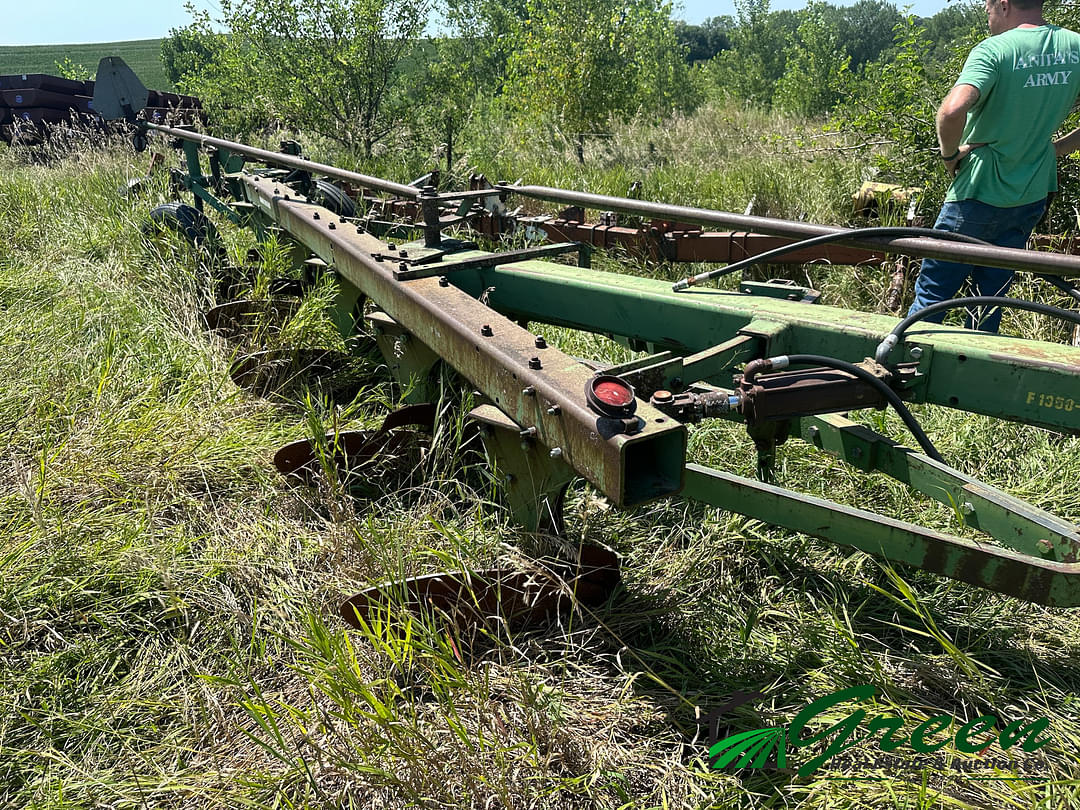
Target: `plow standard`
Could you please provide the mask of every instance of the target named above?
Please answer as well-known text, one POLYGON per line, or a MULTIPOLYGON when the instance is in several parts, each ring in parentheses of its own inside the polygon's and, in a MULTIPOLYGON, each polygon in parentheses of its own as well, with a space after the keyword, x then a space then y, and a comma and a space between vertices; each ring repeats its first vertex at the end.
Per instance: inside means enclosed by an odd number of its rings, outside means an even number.
MULTIPOLYGON (((783 283, 743 282, 736 292, 700 286, 708 277, 740 269, 743 259, 786 261, 880 262, 887 254, 956 259, 1035 273, 1079 301, 1080 257, 951 241, 921 229, 844 229, 548 188, 472 180, 469 190, 439 191, 434 175, 409 186, 305 160, 294 143, 274 152, 139 120, 140 131, 161 133, 183 149, 186 168, 173 176, 194 198, 194 207, 170 205, 155 211, 155 218, 198 242, 211 231, 207 208, 263 236, 287 235, 308 274, 331 274, 338 286, 331 318, 345 338, 368 323, 391 371, 416 403, 429 397, 425 384, 440 363, 454 368, 479 394, 482 402, 469 414, 500 477, 512 516, 527 530, 560 531, 562 498, 571 480, 584 477, 616 507, 631 507, 667 497, 691 499, 1009 595, 1052 606, 1080 606, 1080 535, 1075 525, 951 468, 906 406, 921 402, 1073 434, 1080 432, 1080 348, 971 331, 820 305, 813 289, 783 283), (880 472, 947 506, 981 538, 970 539, 785 489, 770 480, 776 447, 788 439, 805 442, 865 473, 880 472), (756 480, 688 462, 688 425, 712 418, 744 422, 760 469, 756 480), (726 261, 727 268, 676 283, 590 269, 591 249, 616 244, 673 261, 726 261), (548 343, 533 324, 545 324, 613 337, 642 356, 621 365, 579 359, 548 343), (846 418, 848 411, 893 407, 913 436, 910 448, 846 418), (444 233, 449 227, 469 228, 489 238, 515 231, 544 244, 493 253, 444 233), (509 207, 516 197, 568 205, 559 217, 523 216, 509 207), (605 212, 598 224, 586 222, 589 209, 605 212), (574 254, 577 266, 550 260, 574 254), (638 218, 634 226, 619 223, 616 215, 638 218)), ((396 584, 410 602, 453 610, 463 602, 481 615, 543 613, 559 607, 571 591, 584 603, 601 604, 618 579, 617 560, 603 549, 584 549, 578 558, 553 566, 559 588, 500 571, 431 575, 396 584)), ((106 59, 99 68, 93 107, 105 117, 135 119, 147 92, 119 59, 106 59)), ((434 409, 415 407, 391 416, 375 435, 329 437, 340 465, 370 460, 402 426, 431 423, 434 409)), ((1077 313, 1013 299, 967 299, 948 306, 1014 306, 1080 324, 1077 313)), ((311 442, 279 452, 278 468, 293 474, 315 458, 311 442)), ((208 316, 215 323, 238 325, 253 302, 225 302, 208 316)), ((356 624, 380 589, 376 587, 346 601, 341 615, 356 624)))

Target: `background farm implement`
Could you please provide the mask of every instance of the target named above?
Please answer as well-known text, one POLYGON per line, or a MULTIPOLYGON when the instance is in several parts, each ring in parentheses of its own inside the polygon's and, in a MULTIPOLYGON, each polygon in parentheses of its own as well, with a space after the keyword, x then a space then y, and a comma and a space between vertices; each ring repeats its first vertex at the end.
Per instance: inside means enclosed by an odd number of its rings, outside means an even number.
MULTIPOLYGON (((621 246, 671 261, 734 263, 774 250, 770 263, 827 260, 837 263, 879 262, 889 254, 968 260, 1035 273, 1076 299, 1080 259, 1067 255, 947 241, 916 229, 852 230, 548 188, 472 180, 468 189, 440 192, 436 175, 405 185, 305 160, 294 143, 275 152, 137 119, 147 92, 119 59, 100 65, 93 106, 106 118, 127 118, 145 132, 174 139, 186 161, 173 180, 194 196, 194 206, 160 207, 154 218, 196 242, 213 240, 210 210, 267 238, 288 237, 303 277, 276 285, 282 302, 328 273, 338 285, 331 318, 344 338, 370 330, 395 377, 414 403, 431 397, 428 383, 440 363, 455 369, 476 391, 480 402, 469 412, 502 483, 511 515, 527 530, 560 532, 562 499, 571 480, 582 476, 616 506, 627 508, 670 497, 687 498, 1031 601, 1058 606, 1080 605, 1080 536, 1075 525, 948 466, 906 405, 929 404, 1070 433, 1080 432, 1080 347, 968 331, 821 305, 816 290, 790 283, 744 282, 734 292, 703 285, 705 273, 677 283, 590 268, 591 249, 621 246), (773 478, 777 448, 789 439, 805 442, 865 473, 882 473, 947 506, 965 529, 952 534, 782 488, 773 478), (691 426, 715 418, 745 423, 760 474, 754 479, 694 463, 687 447, 691 426), (539 324, 609 336, 638 353, 627 363, 571 356, 541 332, 539 324), (914 450, 846 416, 864 408, 895 409, 920 450, 914 450), (568 205, 559 216, 526 216, 509 206, 517 198, 568 205), (493 240, 511 233, 522 246, 491 252, 463 232, 493 240), (605 212, 599 222, 587 222, 589 209, 605 212)), ((604 550, 584 549, 576 559, 551 564, 551 585, 501 571, 430 575, 399 583, 411 601, 474 614, 545 614, 566 604, 571 591, 587 604, 601 604, 618 579, 616 559, 604 550)), ((337 464, 348 470, 386 452, 410 456, 402 429, 434 420, 431 409, 389 418, 383 429, 364 436, 326 437, 337 464)), ((251 312, 289 303, 225 302, 210 312, 211 325, 240 331, 251 312)), ((315 440, 279 452, 278 467, 288 474, 312 470, 315 440)), ((341 614, 355 624, 381 589, 376 587, 346 601, 341 614)), ((1043 313, 1080 323, 1075 313, 1042 306, 1043 313)), ((241 282, 229 278, 219 289, 227 297, 241 282)), ((255 363, 233 377, 259 374, 255 363)))

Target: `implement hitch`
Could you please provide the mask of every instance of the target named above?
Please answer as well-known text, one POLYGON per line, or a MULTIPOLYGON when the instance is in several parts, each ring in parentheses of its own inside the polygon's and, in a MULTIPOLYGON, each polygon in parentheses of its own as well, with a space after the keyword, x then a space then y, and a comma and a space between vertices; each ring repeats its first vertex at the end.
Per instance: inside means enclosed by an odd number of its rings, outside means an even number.
MULTIPOLYGON (((301 247, 302 258, 334 278, 338 292, 332 318, 348 339, 365 319, 375 328, 388 367, 415 397, 431 369, 444 362, 468 380, 483 402, 471 413, 506 490, 513 516, 528 530, 561 530, 561 499, 571 479, 583 476, 617 507, 628 507, 678 495, 1017 597, 1054 606, 1080 606, 1080 536, 1077 526, 965 475, 943 461, 906 406, 929 404, 1080 434, 1080 348, 916 323, 882 353, 877 350, 896 325, 895 318, 820 305, 815 291, 779 285, 749 285, 730 291, 589 269, 587 246, 566 237, 568 216, 542 234, 551 245, 493 253, 443 233, 448 226, 472 227, 482 236, 515 225, 535 235, 549 219, 507 215, 505 200, 520 196, 699 228, 735 228, 789 243, 826 236, 820 252, 848 250, 873 258, 893 254, 958 259, 1068 278, 1080 277, 1080 257, 967 244, 925 236, 882 235, 541 187, 505 185, 441 192, 429 176, 419 188, 307 161, 293 145, 283 154, 144 121, 140 128, 175 140, 186 156, 181 184, 208 208, 262 235, 284 234, 301 247), (745 422, 758 449, 764 478, 777 445, 790 438, 834 456, 859 471, 883 473, 948 506, 966 527, 984 534, 979 542, 696 464, 688 456, 688 425, 714 418, 745 422), (640 353, 617 367, 565 353, 526 325, 539 323, 612 337, 640 353), (847 419, 847 411, 895 408, 919 445, 919 452, 847 419), (576 252, 577 266, 549 260, 576 252), (376 309, 358 318, 367 299, 376 309)), ((501 587, 515 616, 534 603, 548 614, 573 601, 574 583, 589 590, 588 604, 599 604, 618 580, 606 555, 602 565, 548 566, 538 580, 482 571, 468 577, 434 574, 404 583, 406 601, 438 608, 470 598, 484 616, 499 609, 501 587)), ((94 105, 126 112, 137 92, 115 59, 97 83, 97 94, 123 93, 125 101, 94 105)), ((393 588, 380 585, 349 601, 343 615, 355 624, 393 588)), ((354 441, 369 455, 379 445, 367 435, 354 441)), ((295 450, 304 461, 314 453, 311 443, 295 450)))

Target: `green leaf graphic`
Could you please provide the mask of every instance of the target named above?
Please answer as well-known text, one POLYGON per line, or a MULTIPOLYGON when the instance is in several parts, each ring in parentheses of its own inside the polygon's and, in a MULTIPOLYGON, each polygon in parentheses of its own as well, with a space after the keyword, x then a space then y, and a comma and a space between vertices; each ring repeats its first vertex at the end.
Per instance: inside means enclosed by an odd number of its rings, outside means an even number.
POLYGON ((778 768, 786 767, 786 731, 782 728, 763 728, 740 733, 718 741, 709 748, 710 766, 714 769, 722 769, 733 763, 739 768, 744 767, 760 768, 764 766, 773 747, 776 743, 778 768))

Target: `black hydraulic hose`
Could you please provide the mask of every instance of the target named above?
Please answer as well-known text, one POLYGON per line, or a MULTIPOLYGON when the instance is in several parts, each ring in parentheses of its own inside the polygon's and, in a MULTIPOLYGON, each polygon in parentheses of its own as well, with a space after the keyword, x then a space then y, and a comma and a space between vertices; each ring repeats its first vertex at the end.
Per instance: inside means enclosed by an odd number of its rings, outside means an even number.
POLYGON ((744 381, 751 382, 754 376, 762 371, 785 368, 789 365, 823 366, 846 372, 853 375, 877 388, 898 414, 927 456, 941 463, 945 462, 921 426, 896 392, 885 382, 868 371, 850 362, 826 356, 809 354, 793 354, 773 358, 763 361, 751 361, 744 372, 744 381))
POLYGON ((1050 284, 1076 301, 1080 303, 1080 289, 1066 280, 1059 276, 1046 274, 1036 274, 1036 278, 1043 280, 1050 284))
POLYGON ((853 229, 820 235, 786 245, 713 270, 680 280, 673 285, 672 290, 678 291, 743 269, 809 247, 849 239, 853 237, 875 237, 884 238, 925 236, 947 241, 988 246, 993 245, 983 240, 957 233, 929 228, 895 226, 897 227, 876 227, 853 229))
POLYGON ((1080 313, 1055 307, 1042 303, 1001 296, 978 296, 966 298, 953 299, 933 304, 903 319, 885 338, 877 348, 875 355, 876 362, 884 364, 893 347, 899 342, 906 331, 914 324, 936 313, 953 309, 982 306, 1010 308, 1030 311, 1069 321, 1080 325, 1080 313))

